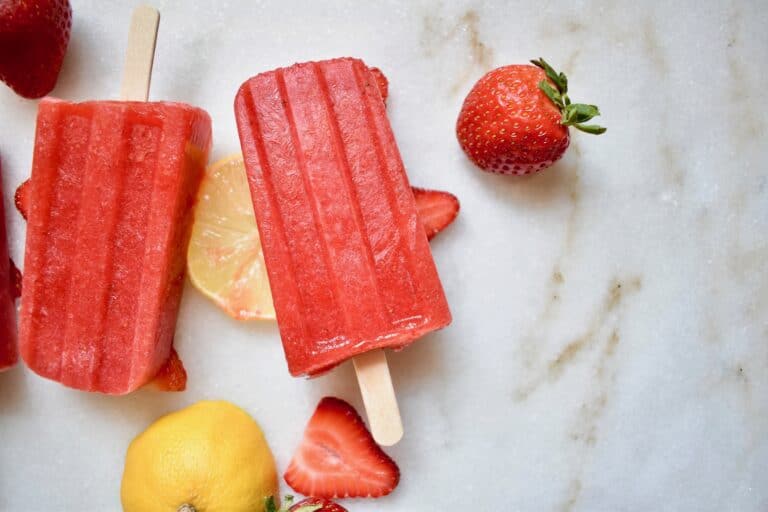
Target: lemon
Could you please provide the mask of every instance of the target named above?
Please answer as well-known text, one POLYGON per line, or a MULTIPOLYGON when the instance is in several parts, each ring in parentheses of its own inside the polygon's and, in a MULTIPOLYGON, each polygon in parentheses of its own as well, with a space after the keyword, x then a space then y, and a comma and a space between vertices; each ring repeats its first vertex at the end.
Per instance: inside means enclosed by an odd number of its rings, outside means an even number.
POLYGON ((263 319, 275 319, 275 314, 242 155, 237 154, 222 159, 207 168, 202 181, 194 214, 194 221, 187 257, 188 271, 192 284, 237 320, 263 319))
POLYGON ((162 417, 132 441, 127 452, 121 487, 121 500, 124 512, 264 512, 265 497, 277 496, 278 484, 274 460, 260 427, 245 411, 226 401, 203 401, 189 407, 162 417))

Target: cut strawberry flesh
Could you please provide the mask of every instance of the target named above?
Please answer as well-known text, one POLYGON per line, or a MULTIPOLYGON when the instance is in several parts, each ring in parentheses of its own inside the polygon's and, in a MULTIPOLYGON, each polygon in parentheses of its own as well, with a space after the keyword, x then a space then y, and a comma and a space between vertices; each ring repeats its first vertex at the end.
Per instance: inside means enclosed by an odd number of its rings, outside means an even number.
POLYGON ((460 205, 457 197, 448 192, 429 190, 413 187, 414 194, 419 218, 424 226, 428 239, 431 239, 437 234, 453 222, 459 213, 460 205))
POLYGON ((14 365, 18 359, 16 312, 15 301, 17 288, 14 283, 16 277, 15 266, 10 259, 8 251, 4 208, 2 200, 2 183, 0 178, 0 371, 14 365))
POLYGON ((147 385, 160 391, 177 392, 186 390, 187 375, 186 371, 175 349, 172 347, 170 355, 164 366, 160 368, 154 379, 147 385))
POLYGON ((27 221, 30 204, 30 194, 31 188, 30 181, 28 178, 17 188, 14 197, 14 202, 17 209, 23 218, 27 221))
POLYGON ((306 495, 328 499, 352 497, 380 497, 388 494, 398 485, 400 474, 397 465, 375 442, 360 417, 351 405, 337 398, 327 397, 320 402, 305 431, 303 440, 293 457, 285 474, 285 480, 296 491, 306 495))

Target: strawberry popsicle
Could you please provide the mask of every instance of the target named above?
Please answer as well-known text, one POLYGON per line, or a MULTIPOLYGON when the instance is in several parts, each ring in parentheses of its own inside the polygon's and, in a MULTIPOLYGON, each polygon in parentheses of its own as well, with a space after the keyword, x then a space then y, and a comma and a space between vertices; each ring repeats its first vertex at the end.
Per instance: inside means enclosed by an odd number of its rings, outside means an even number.
POLYGON ((183 283, 186 247, 190 232, 192 207, 211 144, 211 121, 204 111, 181 103, 97 101, 74 103, 45 98, 39 106, 32 173, 20 320, 20 353, 30 368, 38 374, 78 389, 114 394, 129 393, 151 380, 169 357, 183 283))
POLYGON ((8 251, 4 209, 1 178, 0 181, 0 371, 6 369, 15 364, 18 358, 17 343, 16 311, 15 307, 11 275, 12 269, 8 251))
POLYGON ((279 327, 290 373, 295 376, 319 374, 350 358, 378 348, 402 348, 424 334, 446 326, 452 319, 402 162, 374 76, 362 61, 350 57, 325 61, 304 63, 256 75, 241 86, 235 101, 236 118, 279 327))

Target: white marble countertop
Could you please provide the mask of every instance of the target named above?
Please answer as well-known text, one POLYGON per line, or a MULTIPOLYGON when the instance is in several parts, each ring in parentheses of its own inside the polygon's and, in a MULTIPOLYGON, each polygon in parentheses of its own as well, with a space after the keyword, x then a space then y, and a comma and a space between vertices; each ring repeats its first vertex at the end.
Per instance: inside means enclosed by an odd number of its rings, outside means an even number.
MULTIPOLYGON (((390 357, 405 423, 405 440, 389 451, 402 470, 401 486, 387 499, 345 501, 351 512, 477 510, 596 512, 636 511, 761 512, 768 510, 768 116, 762 98, 768 54, 768 13, 761 1, 647 2, 415 2, 395 0, 362 6, 360 2, 155 1, 162 13, 151 98, 186 101, 209 110, 214 122, 214 159, 239 150, 232 105, 238 84, 256 72, 304 60, 353 55, 382 68, 390 80, 389 113, 413 184, 454 191, 463 203, 458 222, 433 242, 434 253, 454 314, 454 325, 390 357), (608 133, 598 138, 576 132, 568 157, 544 174, 524 179, 487 175, 473 168, 456 144, 453 127, 463 96, 485 69, 542 56, 569 74, 573 99, 599 104, 608 133)), ((226 398, 245 408, 262 423, 282 472, 319 397, 332 393, 361 406, 350 366, 311 382, 288 377, 275 324, 237 324, 187 285, 176 341, 189 375, 188 390, 180 395, 143 391, 119 399, 71 391, 19 367, 0 376, 0 511, 118 511, 123 456, 130 439, 160 415, 203 398, 226 398)), ((55 95, 67 99, 116 98, 132 1, 73 0, 75 30, 55 95)), ((30 169, 36 105, 0 86, 0 150, 13 256, 21 260, 25 224, 12 207, 12 193, 30 169)))

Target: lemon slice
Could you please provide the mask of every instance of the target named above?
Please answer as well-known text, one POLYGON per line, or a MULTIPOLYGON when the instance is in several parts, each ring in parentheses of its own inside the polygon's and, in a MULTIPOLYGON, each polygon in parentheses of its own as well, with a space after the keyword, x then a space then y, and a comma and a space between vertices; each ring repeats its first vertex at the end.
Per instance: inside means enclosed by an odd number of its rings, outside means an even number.
POLYGON ((189 277, 194 286, 237 320, 275 319, 275 313, 242 156, 237 153, 214 163, 207 168, 200 187, 187 257, 189 277))

